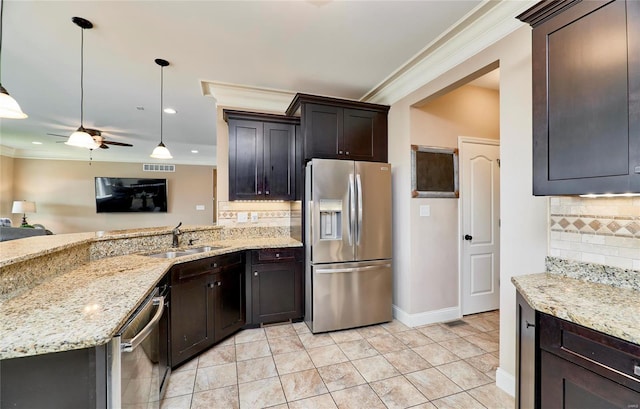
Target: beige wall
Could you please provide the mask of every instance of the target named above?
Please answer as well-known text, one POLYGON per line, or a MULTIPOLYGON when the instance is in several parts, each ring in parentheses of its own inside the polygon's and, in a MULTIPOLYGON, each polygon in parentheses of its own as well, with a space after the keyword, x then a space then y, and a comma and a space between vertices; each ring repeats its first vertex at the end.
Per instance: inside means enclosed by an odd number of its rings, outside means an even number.
POLYGON ((14 181, 14 158, 6 156, 0 156, 0 217, 11 217, 12 203, 13 200, 21 200, 21 198, 13 197, 14 181))
POLYGON ((509 279, 515 275, 545 271, 544 261, 547 251, 547 199, 532 197, 532 191, 531 43, 531 29, 525 26, 483 50, 471 58, 392 105, 389 116, 389 157, 394 169, 394 309, 396 316, 411 323, 448 317, 456 309, 427 310, 439 299, 441 290, 436 284, 413 269, 415 259, 426 265, 431 261, 415 249, 410 241, 413 236, 405 233, 411 230, 417 216, 410 194, 410 153, 409 146, 412 142, 412 107, 462 79, 498 61, 500 68, 500 119, 499 132, 501 144, 500 152, 502 165, 501 170, 501 289, 500 366, 497 376, 497 384, 513 393, 515 386, 515 290, 509 279), (428 298, 434 300, 429 303, 421 301, 428 298))
MULTIPOLYGON (((14 158, 12 199, 21 199, 35 201, 37 206, 37 213, 28 217, 29 222, 41 224, 55 233, 125 229, 139 227, 172 226, 181 221, 185 224, 211 224, 213 219, 213 166, 176 165, 176 172, 142 172, 142 164, 127 163, 72 161, 22 159, 14 158), (96 176, 125 177, 151 177, 168 179, 168 213, 96 213, 94 180, 96 176), (205 211, 196 211, 196 205, 205 205, 205 211)), ((19 215, 6 214, 3 209, 2 217, 11 217, 15 226, 20 220, 19 215)), ((2 179, 4 191, 5 179, 3 175, 2 179)), ((2 157, 3 163, 8 158, 2 157)))
MULTIPOLYGON (((407 312, 411 314, 447 310, 457 310, 459 306, 459 241, 458 237, 459 209, 459 200, 452 198, 415 198, 410 201, 410 243, 412 256, 410 266, 413 277, 413 286, 420 288, 433 288, 428 297, 413 297, 407 312), (429 217, 419 217, 420 205, 429 205, 431 214, 429 217)), ((410 109, 410 144, 452 148, 458 148, 458 136, 469 136, 495 139, 499 138, 499 115, 500 111, 498 91, 469 85, 465 85, 410 109)))

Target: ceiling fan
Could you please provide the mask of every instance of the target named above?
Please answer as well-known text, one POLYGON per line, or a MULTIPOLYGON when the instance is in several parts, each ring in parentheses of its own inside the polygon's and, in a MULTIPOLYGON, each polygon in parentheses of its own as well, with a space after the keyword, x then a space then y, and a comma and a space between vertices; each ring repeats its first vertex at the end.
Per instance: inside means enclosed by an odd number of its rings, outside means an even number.
MULTIPOLYGON (((88 128, 85 128, 85 130, 94 140, 99 145, 98 147, 102 149, 109 149, 109 145, 129 147, 133 146, 132 144, 124 143, 123 142, 111 141, 104 139, 100 130, 88 128)), ((47 133, 47 135, 57 136, 59 137, 68 138, 68 135, 64 135, 52 133, 47 133)), ((64 142, 63 140, 59 142, 64 142)))

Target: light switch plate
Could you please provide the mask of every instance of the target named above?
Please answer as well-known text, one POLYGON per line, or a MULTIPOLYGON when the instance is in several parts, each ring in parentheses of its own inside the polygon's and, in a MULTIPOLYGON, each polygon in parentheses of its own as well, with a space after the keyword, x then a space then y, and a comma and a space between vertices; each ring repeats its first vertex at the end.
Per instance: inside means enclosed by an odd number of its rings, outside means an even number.
POLYGON ((251 222, 257 222, 258 220, 258 213, 256 212, 251 212, 251 222))
POLYGON ((246 212, 238 212, 237 215, 237 222, 242 223, 246 223, 248 220, 248 213, 246 212))
POLYGON ((201 211, 205 210, 205 205, 196 205, 196 210, 201 211))
POLYGON ((430 215, 430 205, 420 205, 420 209, 419 212, 421 217, 429 217, 430 215))

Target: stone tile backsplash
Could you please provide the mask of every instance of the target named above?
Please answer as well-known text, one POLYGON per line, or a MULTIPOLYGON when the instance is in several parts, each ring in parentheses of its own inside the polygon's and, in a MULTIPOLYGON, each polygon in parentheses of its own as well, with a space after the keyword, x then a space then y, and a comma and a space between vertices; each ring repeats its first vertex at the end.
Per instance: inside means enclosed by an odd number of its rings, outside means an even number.
POLYGON ((569 197, 551 197, 550 202, 550 231, 549 256, 570 260, 607 265, 627 269, 640 270, 640 198, 591 198, 569 197))
POLYGON ((291 215, 291 202, 276 202, 248 201, 244 202, 240 201, 218 202, 218 212, 217 225, 228 227, 253 227, 257 226, 266 227, 289 227, 291 215), (247 220, 241 222, 241 217, 245 213, 247 220), (252 221, 252 213, 256 216, 258 220, 252 221))

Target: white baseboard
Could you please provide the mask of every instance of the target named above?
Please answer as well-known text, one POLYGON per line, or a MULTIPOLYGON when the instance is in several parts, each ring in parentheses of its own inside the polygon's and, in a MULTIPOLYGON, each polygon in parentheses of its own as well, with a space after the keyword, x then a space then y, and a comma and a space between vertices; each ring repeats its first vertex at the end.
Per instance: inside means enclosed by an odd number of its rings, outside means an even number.
POLYGON ((462 317, 460 308, 458 307, 447 308, 433 311, 429 311, 415 314, 410 314, 393 305, 393 317, 404 324, 410 327, 415 327, 429 324, 449 321, 461 318, 462 317))
POLYGON ((515 377, 502 369, 501 367, 498 367, 496 371, 496 386, 498 387, 510 395, 515 397, 516 381, 515 377))

